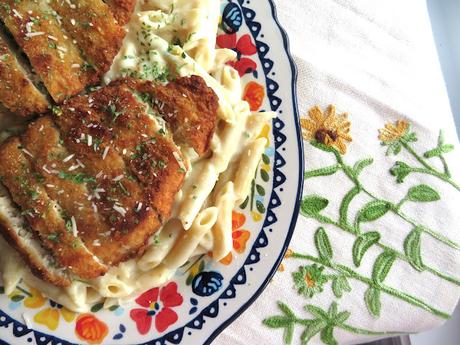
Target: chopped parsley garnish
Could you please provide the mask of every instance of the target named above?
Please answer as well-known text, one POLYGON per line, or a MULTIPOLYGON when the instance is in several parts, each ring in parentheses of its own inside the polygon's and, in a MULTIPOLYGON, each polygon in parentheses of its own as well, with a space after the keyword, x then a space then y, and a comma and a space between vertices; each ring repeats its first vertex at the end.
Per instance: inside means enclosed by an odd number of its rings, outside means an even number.
POLYGON ((61 235, 61 233, 52 233, 47 236, 47 239, 55 243, 58 243, 59 241, 59 239, 61 235))
POLYGON ((95 183, 96 181, 97 180, 93 177, 89 177, 83 173, 72 174, 62 171, 60 171, 58 175, 61 179, 69 180, 77 184, 90 183, 95 183))

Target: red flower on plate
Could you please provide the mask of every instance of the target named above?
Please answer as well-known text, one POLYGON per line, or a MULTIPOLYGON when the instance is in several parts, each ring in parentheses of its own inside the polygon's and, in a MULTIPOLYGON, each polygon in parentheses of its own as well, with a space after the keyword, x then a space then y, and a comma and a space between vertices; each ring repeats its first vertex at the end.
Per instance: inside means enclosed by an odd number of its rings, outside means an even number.
POLYGON ((138 308, 131 310, 130 317, 136 322, 137 328, 140 334, 146 334, 150 331, 153 319, 155 319, 155 327, 158 332, 162 332, 172 325, 178 320, 178 316, 172 308, 179 306, 183 303, 183 298, 177 291, 177 285, 174 281, 170 283, 160 289, 161 288, 153 288, 144 293, 135 300, 137 304, 147 309, 138 308))
POLYGON ((240 76, 250 73, 256 70, 257 66, 256 62, 249 58, 243 56, 251 56, 257 53, 257 47, 252 43, 250 35, 246 34, 242 36, 237 40, 236 32, 235 34, 223 34, 217 36, 217 45, 221 48, 225 48, 233 50, 237 53, 237 61, 231 61, 227 63, 237 70, 240 76))

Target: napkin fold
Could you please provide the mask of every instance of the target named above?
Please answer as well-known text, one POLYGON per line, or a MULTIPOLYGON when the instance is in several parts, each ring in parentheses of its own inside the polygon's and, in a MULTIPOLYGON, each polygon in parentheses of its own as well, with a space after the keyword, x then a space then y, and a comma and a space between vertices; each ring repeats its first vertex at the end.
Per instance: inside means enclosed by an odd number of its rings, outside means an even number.
POLYGON ((426 3, 418 0, 397 1, 321 0, 276 0, 280 22, 289 34, 293 54, 299 71, 298 95, 305 145, 305 183, 301 212, 290 248, 282 266, 260 298, 237 320, 216 339, 214 344, 354 344, 401 333, 415 333, 438 326, 451 315, 460 297, 460 211, 460 169, 457 150, 458 140, 434 43, 426 3))

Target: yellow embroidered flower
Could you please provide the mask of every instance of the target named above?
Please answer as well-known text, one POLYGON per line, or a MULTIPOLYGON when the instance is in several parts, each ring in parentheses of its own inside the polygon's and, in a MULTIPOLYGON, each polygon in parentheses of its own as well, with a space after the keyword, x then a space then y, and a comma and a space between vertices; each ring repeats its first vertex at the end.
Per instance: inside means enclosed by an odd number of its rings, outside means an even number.
POLYGON ((66 308, 59 305, 52 301, 50 301, 51 307, 45 309, 41 311, 34 316, 34 320, 36 323, 44 325, 51 330, 56 330, 59 325, 61 315, 66 322, 72 322, 76 315, 75 313, 70 311, 66 308))
POLYGON ((395 125, 392 123, 387 123, 383 129, 379 129, 379 139, 384 143, 391 143, 399 140, 406 134, 410 127, 409 121, 401 120, 397 120, 395 125))
POLYGON ((327 146, 336 148, 341 154, 345 154, 347 149, 346 142, 351 142, 353 138, 349 135, 351 124, 348 118, 348 113, 336 114, 335 106, 331 105, 327 109, 325 113, 317 106, 316 106, 309 110, 308 118, 301 119, 301 125, 304 130, 302 134, 305 140, 309 141, 314 140, 327 146))
POLYGON ((408 143, 417 141, 416 133, 411 131, 411 124, 404 120, 397 120, 395 124, 391 123, 387 123, 383 129, 379 129, 379 139, 382 145, 388 147, 387 151, 387 155, 393 154, 398 155, 401 151, 402 147, 407 145, 408 143))

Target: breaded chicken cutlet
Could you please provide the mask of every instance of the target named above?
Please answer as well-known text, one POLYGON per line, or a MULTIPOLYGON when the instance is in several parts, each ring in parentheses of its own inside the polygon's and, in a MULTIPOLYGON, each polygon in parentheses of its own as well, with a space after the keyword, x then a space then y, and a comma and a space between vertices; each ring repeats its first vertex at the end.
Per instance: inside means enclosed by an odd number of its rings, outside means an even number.
POLYGON ((170 216, 176 194, 182 186, 189 165, 177 144, 194 148, 200 156, 207 152, 216 126, 218 98, 201 77, 179 78, 165 86, 131 79, 119 80, 88 95, 74 97, 48 115, 31 123, 22 135, 8 139, 0 148, 0 178, 6 192, 0 193, 0 229, 5 239, 18 250, 33 271, 41 278, 58 286, 68 286, 72 279, 90 279, 103 275, 110 267, 142 254, 150 238, 170 216), (195 135, 184 135, 192 131, 192 123, 196 128, 195 135), (7 213, 2 204, 9 204, 7 213), (204 103, 200 97, 209 97, 204 103), (11 214, 16 215, 14 223, 11 214))
MULTIPOLYGON (((53 0, 46 1, 24 0, 5 0, 0 3, 0 20, 3 26, 1 30, 6 32, 6 36, 11 35, 11 44, 17 45, 18 49, 24 53, 30 65, 30 74, 35 74, 38 83, 43 84, 53 101, 59 104, 82 91, 88 86, 97 84, 104 73, 108 71, 113 60, 121 47, 125 32, 121 25, 117 22, 108 5, 101 0, 83 0, 75 1, 53 0)), ((43 103, 38 106, 22 104, 26 102, 11 103, 8 93, 0 88, 0 101, 7 108, 20 114, 43 113, 43 103)), ((9 80, 5 76, 11 75, 16 80, 26 80, 27 73, 18 69, 14 65, 5 63, 0 57, 0 66, 5 72, 0 75, 2 83, 9 80)), ((37 99, 39 90, 29 85, 29 90, 23 89, 19 83, 10 83, 13 87, 10 92, 21 95, 28 100, 30 94, 37 99), (36 93, 29 93, 31 88, 36 93)), ((126 17, 130 17, 131 13, 126 12, 126 17)))

